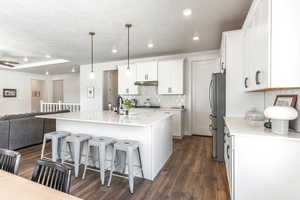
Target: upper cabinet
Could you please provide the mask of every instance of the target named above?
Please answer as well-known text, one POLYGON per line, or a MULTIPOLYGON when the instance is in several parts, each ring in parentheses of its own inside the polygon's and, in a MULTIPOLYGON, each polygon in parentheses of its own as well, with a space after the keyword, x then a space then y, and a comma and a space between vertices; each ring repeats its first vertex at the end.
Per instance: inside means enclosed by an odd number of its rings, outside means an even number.
POLYGON ((299 76, 300 72, 300 61, 299 57, 300 53, 300 41, 299 37, 300 33, 300 13, 298 12, 300 8, 300 2, 293 0, 278 1, 274 0, 254 0, 243 27, 243 32, 244 36, 243 40, 244 50, 243 56, 244 60, 244 72, 243 83, 246 91, 259 91, 271 89, 288 88, 296 88, 300 87, 300 80, 299 76))
POLYGON ((137 81, 156 81, 158 80, 157 71, 157 61, 151 61, 149 62, 144 62, 136 63, 137 67, 137 81))
POLYGON ((220 52, 221 56, 220 61, 220 71, 223 72, 226 68, 226 34, 224 33, 223 32, 222 37, 220 52))
POLYGON ((121 95, 137 95, 138 93, 138 87, 135 85, 134 84, 137 78, 137 66, 134 64, 132 64, 128 70, 127 65, 122 65, 118 66, 118 94, 121 95))
POLYGON ((184 94, 184 90, 183 81, 184 81, 183 76, 184 78, 183 68, 184 60, 182 59, 178 59, 174 60, 167 60, 159 61, 158 64, 158 93, 163 95, 170 94, 184 94))

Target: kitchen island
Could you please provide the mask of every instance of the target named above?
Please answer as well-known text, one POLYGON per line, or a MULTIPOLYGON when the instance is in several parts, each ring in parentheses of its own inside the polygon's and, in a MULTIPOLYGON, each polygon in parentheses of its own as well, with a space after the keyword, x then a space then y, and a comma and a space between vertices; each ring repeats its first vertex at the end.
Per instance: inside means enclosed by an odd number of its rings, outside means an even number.
MULTIPOLYGON (((144 173, 144 177, 149 180, 154 180, 154 179, 171 155, 173 150, 173 146, 171 130, 171 122, 172 114, 161 112, 144 112, 134 113, 128 116, 124 115, 119 115, 114 112, 108 111, 102 111, 100 112, 79 112, 55 114, 48 115, 36 116, 39 118, 56 119, 56 129, 59 131, 68 131, 75 134, 80 133, 88 134, 94 136, 106 136, 118 139, 130 139, 139 141, 141 145, 141 155, 144 173)), ((141 173, 138 167, 134 170, 137 175, 141 175, 141 173)), ((138 164, 137 155, 134 159, 136 164, 138 164)), ((107 162, 107 166, 109 166, 110 162, 107 162)), ((111 151, 107 154, 110 155, 111 151)))

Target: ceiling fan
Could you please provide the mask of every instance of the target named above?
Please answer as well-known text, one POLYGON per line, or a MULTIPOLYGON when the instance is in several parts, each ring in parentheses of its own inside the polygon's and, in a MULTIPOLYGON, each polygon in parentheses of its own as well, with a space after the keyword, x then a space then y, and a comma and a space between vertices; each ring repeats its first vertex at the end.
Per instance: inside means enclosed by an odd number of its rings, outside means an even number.
POLYGON ((0 60, 0 65, 2 65, 8 67, 14 68, 16 64, 17 66, 19 63, 14 61, 6 60, 0 60))

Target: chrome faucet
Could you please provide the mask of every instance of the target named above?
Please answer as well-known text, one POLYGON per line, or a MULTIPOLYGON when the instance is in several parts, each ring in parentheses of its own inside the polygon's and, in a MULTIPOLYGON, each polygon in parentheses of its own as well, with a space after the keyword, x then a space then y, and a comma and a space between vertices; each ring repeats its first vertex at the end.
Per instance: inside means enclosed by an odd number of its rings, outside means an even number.
POLYGON ((123 98, 119 95, 117 98, 117 113, 120 114, 120 109, 124 108, 123 107, 123 98))

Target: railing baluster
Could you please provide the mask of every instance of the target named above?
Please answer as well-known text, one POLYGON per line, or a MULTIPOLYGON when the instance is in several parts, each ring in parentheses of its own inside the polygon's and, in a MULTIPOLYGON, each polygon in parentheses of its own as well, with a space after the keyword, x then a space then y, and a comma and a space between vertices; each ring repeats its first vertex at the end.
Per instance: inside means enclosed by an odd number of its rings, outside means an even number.
POLYGON ((41 101, 40 104, 41 113, 42 112, 54 112, 62 110, 70 110, 70 112, 80 112, 81 108, 80 104, 78 103, 61 103, 63 102, 55 103, 49 103, 41 101))

